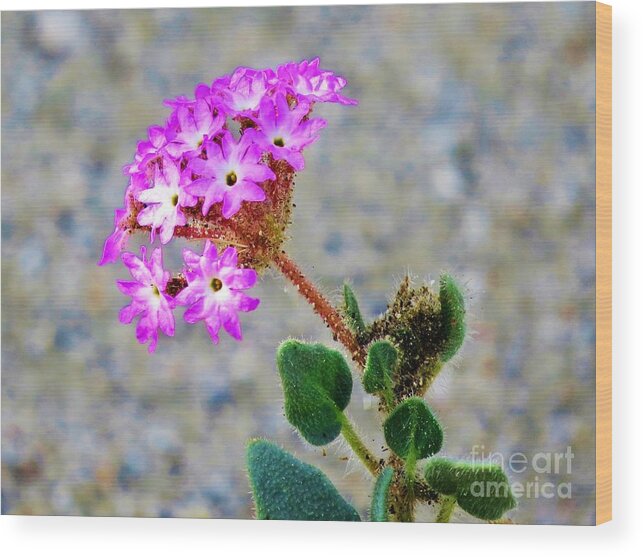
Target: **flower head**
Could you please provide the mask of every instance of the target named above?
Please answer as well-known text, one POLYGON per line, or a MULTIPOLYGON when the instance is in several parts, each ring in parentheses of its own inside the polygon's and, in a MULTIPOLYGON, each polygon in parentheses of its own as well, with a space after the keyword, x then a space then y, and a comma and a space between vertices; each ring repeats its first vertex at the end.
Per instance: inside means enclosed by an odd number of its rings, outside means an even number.
POLYGON ((158 328, 168 336, 174 336, 175 322, 172 310, 175 304, 173 299, 164 292, 171 274, 163 269, 161 248, 155 248, 150 258, 146 261, 146 248, 141 246, 141 259, 132 253, 127 252, 122 255, 122 261, 129 270, 134 281, 118 280, 117 284, 122 293, 132 298, 132 302, 120 310, 119 319, 121 323, 129 324, 136 316, 140 316, 136 329, 137 340, 142 344, 150 342, 148 349, 150 353, 155 350, 158 340, 158 328))
POLYGON ((216 344, 221 326, 235 339, 242 339, 238 313, 255 310, 260 301, 243 293, 255 284, 258 272, 275 264, 283 248, 291 218, 295 172, 305 167, 303 150, 316 140, 326 121, 311 116, 313 106, 320 102, 357 103, 341 94, 347 80, 329 71, 320 69, 318 59, 283 64, 275 70, 239 67, 230 74, 215 79, 210 85, 199 83, 191 96, 180 95, 163 103, 172 110, 164 125, 149 126, 146 138, 137 143, 133 161, 122 168, 128 180, 123 203, 115 212, 114 227, 104 243, 99 265, 122 260, 136 281, 118 281, 119 288, 132 298, 132 303, 121 311, 121 321, 128 323, 138 314, 137 337, 140 342, 150 342, 150 352, 156 345, 158 328, 170 336, 175 330, 171 310, 178 304, 186 305, 185 320, 191 323, 202 321, 216 344), (187 249, 184 253, 185 269, 171 277, 161 266, 161 252, 173 237, 206 242, 203 254, 197 255, 187 249), (161 247, 154 250, 150 260, 124 252, 129 236, 140 231, 150 234, 151 243, 159 235, 161 247), (243 246, 239 253, 231 246, 219 254, 209 240, 226 245, 243 246))
POLYGON ((310 111, 310 104, 302 100, 291 110, 284 94, 276 94, 274 100, 265 96, 261 102, 258 117, 253 118, 260 130, 251 129, 246 131, 261 147, 271 153, 276 160, 285 160, 296 170, 302 170, 304 166, 304 159, 301 151, 306 147, 318 139, 317 132, 326 126, 326 121, 320 118, 304 119, 310 111))
POLYGON ((147 206, 138 214, 137 221, 141 226, 151 226, 151 239, 153 243, 156 230, 160 229, 160 239, 162 244, 167 244, 173 236, 175 226, 185 225, 187 221, 180 207, 187 207, 194 206, 198 200, 185 191, 183 184, 188 177, 185 172, 183 178, 175 163, 165 158, 162 167, 156 167, 153 187, 142 191, 137 195, 136 199, 147 206))
POLYGON ((189 306, 184 315, 184 319, 189 323, 204 322, 214 344, 219 342, 218 332, 222 326, 235 339, 242 340, 242 333, 238 312, 247 312, 255 310, 259 304, 259 299, 249 297, 243 291, 254 286, 257 279, 256 270, 237 267, 237 253, 235 247, 227 247, 219 257, 216 248, 210 241, 206 241, 203 255, 200 256, 189 250, 184 250, 185 274, 188 285, 175 297, 178 304, 189 306))
POLYGON ((203 216, 207 215, 211 206, 216 202, 223 202, 222 213, 227 220, 238 212, 243 201, 263 201, 266 196, 264 190, 258 185, 268 180, 273 180, 277 177, 268 166, 262 163, 262 150, 252 142, 247 134, 243 135, 239 141, 235 141, 231 133, 226 131, 222 137, 220 143, 208 142, 206 146, 207 160, 196 158, 191 161, 190 168, 201 177, 186 186, 186 191, 192 195, 204 198, 202 209, 203 216))

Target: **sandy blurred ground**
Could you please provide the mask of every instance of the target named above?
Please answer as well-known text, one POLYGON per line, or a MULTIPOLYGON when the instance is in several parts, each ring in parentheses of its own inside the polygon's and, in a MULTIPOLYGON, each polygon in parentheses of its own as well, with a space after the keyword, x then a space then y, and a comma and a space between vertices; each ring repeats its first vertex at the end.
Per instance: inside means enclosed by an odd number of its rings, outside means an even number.
MULTIPOLYGON (((590 523, 594 516, 594 53, 592 3, 541 4, 2 13, 2 508, 4 513, 224 517, 253 516, 244 469, 244 446, 250 436, 267 436, 324 470, 365 516, 371 484, 358 463, 342 461, 347 450, 338 443, 326 452, 305 446, 285 421, 273 350, 285 336, 331 342, 328 334, 303 300, 277 275, 266 275, 257 289, 263 303, 258 311, 244 317, 244 343, 226 339, 215 348, 202 328, 179 325, 175 340, 162 339, 154 357, 136 343, 133 328, 118 324, 117 311, 126 302, 113 283, 127 274, 118 265, 100 269, 95 264, 126 183, 120 171, 149 125, 162 122, 168 113, 161 102, 243 65, 262 67, 314 56, 350 80, 349 94, 360 100, 360 107, 319 106, 317 112, 329 120, 321 140, 307 151, 307 168, 298 176, 290 252, 334 299, 345 276, 353 282, 367 314, 373 318, 384 309, 396 279, 408 270, 420 279, 434 279, 446 268, 467 284, 472 333, 456 364, 450 365, 427 396, 446 426, 446 455, 466 458, 475 444, 503 454, 574 450, 573 473, 550 476, 553 483, 573 482, 572 499, 523 498, 512 516, 517 522, 590 523)), ((349 411, 370 443, 380 444, 377 411, 357 384, 349 411)), ((549 478, 530 469, 511 478, 523 482, 549 478)))

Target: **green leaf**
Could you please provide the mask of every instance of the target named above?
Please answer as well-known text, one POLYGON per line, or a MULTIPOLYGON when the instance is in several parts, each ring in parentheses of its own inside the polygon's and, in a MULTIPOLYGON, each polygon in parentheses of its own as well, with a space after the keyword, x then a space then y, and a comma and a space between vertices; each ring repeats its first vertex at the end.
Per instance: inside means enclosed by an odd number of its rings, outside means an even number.
POLYGON ((393 384, 393 377, 398 359, 398 351, 389 341, 383 340, 372 344, 368 351, 363 379, 363 384, 366 392, 371 394, 391 392, 393 384))
POLYGON ((348 326, 355 334, 359 335, 364 333, 366 328, 359 307, 356 297, 349 284, 344 283, 343 291, 344 301, 344 313, 346 317, 348 326))
POLYGON ((247 464, 250 483, 256 507, 257 518, 265 520, 308 520, 331 521, 361 521, 358 513, 338 492, 326 475, 314 466, 304 463, 272 443, 262 439, 250 441, 247 451, 247 464))
POLYGON ((463 294, 454 279, 449 274, 443 274, 440 278, 440 289, 441 319, 445 337, 445 344, 441 351, 440 357, 443 362, 449 361, 459 350, 464 340, 466 331, 465 313, 466 313, 463 294))
POLYGON ((288 420, 310 444, 319 446, 332 442, 339 434, 342 427, 342 412, 349 403, 352 390, 352 379, 349 367, 342 354, 321 344, 308 344, 294 340, 286 340, 279 348, 277 354, 277 364, 281 378, 285 399, 285 412, 288 420))
POLYGON ((516 501, 512 493, 508 478, 500 466, 493 464, 471 465, 460 463, 458 473, 458 490, 456 497, 458 505, 468 513, 482 520, 499 520, 504 513, 516 506, 516 501))
POLYGON ((443 440, 443 432, 439 423, 424 400, 418 397, 412 397, 399 404, 388 417, 384 424, 384 433, 387 444, 397 455, 404 459, 413 461, 428 457, 436 453, 441 449, 443 440))
POLYGON ((376 482, 372 496, 370 512, 370 520, 373 522, 388 522, 389 506, 389 491, 394 474, 393 468, 389 467, 385 467, 379 475, 376 482))
POLYGON ((493 464, 486 464, 472 465, 468 463, 452 462, 443 458, 433 458, 427 464, 425 470, 425 478, 431 488, 446 496, 455 496, 458 504, 463 510, 476 517, 485 520, 497 520, 507 511, 515 507, 516 502, 511 491, 508 478, 500 466, 493 464))
POLYGON ((429 486, 443 495, 452 496, 456 494, 458 490, 458 477, 456 464, 444 458, 437 457, 428 461, 425 470, 425 478, 429 486))

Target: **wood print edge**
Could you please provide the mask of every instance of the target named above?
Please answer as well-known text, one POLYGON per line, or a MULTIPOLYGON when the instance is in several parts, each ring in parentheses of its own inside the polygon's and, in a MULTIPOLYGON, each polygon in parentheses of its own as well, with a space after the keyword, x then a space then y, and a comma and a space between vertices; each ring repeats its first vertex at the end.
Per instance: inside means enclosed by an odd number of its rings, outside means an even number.
POLYGON ((607 522, 612 518, 612 353, 612 204, 611 195, 612 187, 612 6, 596 2, 596 9, 596 503, 596 524, 607 522))

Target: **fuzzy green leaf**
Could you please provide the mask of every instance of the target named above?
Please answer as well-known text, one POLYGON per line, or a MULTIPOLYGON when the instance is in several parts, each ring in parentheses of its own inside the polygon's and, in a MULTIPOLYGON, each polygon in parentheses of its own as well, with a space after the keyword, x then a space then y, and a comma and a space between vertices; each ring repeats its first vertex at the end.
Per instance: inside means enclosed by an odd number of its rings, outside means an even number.
POLYGON ((368 351, 363 379, 363 384, 366 392, 371 394, 387 392, 393 387, 393 376, 398 358, 398 351, 389 341, 383 340, 373 343, 368 351))
POLYGON ((441 426, 424 400, 418 397, 412 397, 399 404, 388 417, 384 423, 384 433, 387 444, 397 455, 406 460, 410 459, 413 461, 428 457, 436 453, 441 449, 443 440, 443 432, 441 426))
POLYGON ((343 309, 346 317, 348 326, 355 334, 360 335, 364 333, 366 328, 364 321, 362 317, 356 297, 352 289, 349 284, 345 283, 343 289, 344 305, 343 309))
POLYGON ((285 412, 288 420, 310 444, 320 446, 331 442, 339 435, 342 425, 342 412, 349 403, 352 390, 352 379, 349 367, 343 356, 339 352, 330 349, 321 344, 308 344, 294 340, 286 340, 279 348, 277 354, 277 364, 281 378, 285 399, 285 412))
POLYGON ((252 492, 256 507, 257 518, 268 520, 361 521, 357 511, 341 496, 328 478, 318 469, 297 459, 277 446, 265 440, 252 440, 248 446, 247 453, 247 466, 252 492))
POLYGON ((457 465, 450 461, 444 458, 437 457, 430 460, 427 464, 425 470, 425 478, 429 486, 443 495, 452 496, 456 494, 458 490, 458 482, 457 465))
POLYGON ((440 288, 441 320, 445 338, 445 342, 441 352, 440 357, 443 362, 449 361, 459 350, 464 340, 466 331, 465 313, 466 313, 463 294, 454 279, 449 274, 443 274, 440 278, 440 288))
POLYGON ((480 465, 458 465, 458 490, 456 497, 458 505, 468 513, 482 520, 499 520, 504 513, 516 506, 516 502, 511 490, 508 478, 500 466, 493 464, 484 464, 480 465))
POLYGON ((515 507, 516 503, 510 488, 509 480, 500 466, 493 464, 484 464, 474 465, 463 462, 453 462, 443 458, 433 458, 427 464, 425 470, 425 478, 431 488, 446 496, 455 496, 458 505, 464 510, 475 517, 485 520, 497 520, 507 511, 515 507))
POLYGON ((372 496, 370 512, 370 520, 373 522, 387 522, 389 511, 389 490, 393 479, 394 471, 392 467, 387 467, 382 470, 377 479, 372 496))

